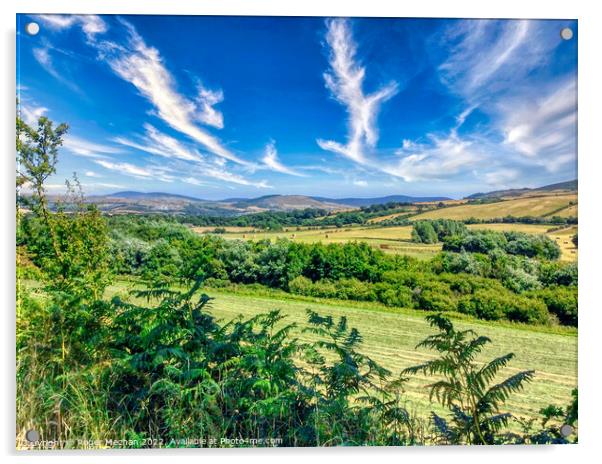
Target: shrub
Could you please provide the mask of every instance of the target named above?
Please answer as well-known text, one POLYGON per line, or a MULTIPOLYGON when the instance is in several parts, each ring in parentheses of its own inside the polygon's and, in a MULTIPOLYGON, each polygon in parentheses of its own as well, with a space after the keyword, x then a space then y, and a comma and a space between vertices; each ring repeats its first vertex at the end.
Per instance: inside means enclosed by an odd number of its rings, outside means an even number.
POLYGON ((539 280, 546 286, 552 285, 573 286, 577 286, 578 282, 578 268, 576 263, 545 262, 541 262, 539 269, 539 280))
POLYGON ((578 323, 578 293, 575 287, 570 288, 558 286, 554 286, 534 292, 534 296, 541 298, 546 305, 549 312, 557 316, 560 323, 576 327, 578 323))
POLYGON ((312 291, 313 283, 309 278, 302 276, 298 276, 289 282, 289 291, 292 293, 301 295, 310 296, 312 291))
POLYGON ((378 301, 386 305, 386 306, 410 308, 414 307, 414 294, 411 289, 402 285, 393 285, 385 283, 378 283, 374 285, 374 290, 377 296, 378 301))
POLYGON ((424 284, 414 290, 416 303, 418 308, 431 311, 453 311, 457 310, 457 302, 455 297, 449 286, 442 282, 433 281, 424 284))
POLYGON ((549 314, 545 305, 539 300, 509 293, 501 293, 488 289, 479 289, 474 294, 462 298, 458 305, 458 311, 475 316, 482 319, 491 320, 507 319, 513 321, 531 323, 546 323, 549 319, 549 314))

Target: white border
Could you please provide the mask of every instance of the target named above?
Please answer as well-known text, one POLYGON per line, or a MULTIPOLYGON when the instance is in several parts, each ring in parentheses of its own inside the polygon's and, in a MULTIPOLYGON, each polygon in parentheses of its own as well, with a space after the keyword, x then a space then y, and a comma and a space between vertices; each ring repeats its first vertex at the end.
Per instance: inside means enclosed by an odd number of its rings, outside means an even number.
POLYGON ((84 2, 75 0, 22 0, 18 1, 4 0, 2 6, 2 100, 0 115, 2 121, 3 173, 1 212, 2 224, 2 278, 3 312, 2 363, 4 374, 0 383, 3 395, 1 430, 2 454, 8 456, 7 462, 31 462, 35 457, 30 454, 17 454, 14 450, 14 214, 14 179, 15 23, 15 12, 76 13, 272 15, 305 16, 368 16, 543 18, 577 18, 579 23, 579 133, 580 299, 579 372, 580 420, 580 444, 576 446, 480 448, 377 449, 371 448, 353 449, 227 450, 215 451, 201 450, 89 453, 46 453, 36 458, 52 463, 93 463, 108 459, 115 464, 142 461, 153 463, 175 458, 183 462, 206 460, 258 462, 296 462, 333 460, 364 461, 375 456, 384 461, 417 460, 421 462, 503 462, 530 459, 550 462, 589 461, 588 457, 594 456, 601 432, 599 425, 602 412, 600 406, 600 347, 602 320, 602 308, 596 297, 600 287, 598 283, 602 258, 600 251, 600 218, 601 164, 602 152, 599 141, 602 135, 601 96, 602 72, 599 58, 602 41, 602 22, 595 9, 596 2, 589 0, 544 1, 506 0, 494 2, 466 0, 425 0, 404 2, 389 0, 304 0, 297 2, 254 0, 189 1, 175 0, 153 4, 147 0, 93 0, 84 2))

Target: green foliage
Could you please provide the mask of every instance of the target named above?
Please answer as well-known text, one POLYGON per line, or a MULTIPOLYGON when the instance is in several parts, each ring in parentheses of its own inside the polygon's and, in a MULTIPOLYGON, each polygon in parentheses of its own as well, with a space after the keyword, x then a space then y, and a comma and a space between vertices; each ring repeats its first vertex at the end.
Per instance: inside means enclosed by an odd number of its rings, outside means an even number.
POLYGON ((475 231, 471 231, 463 235, 451 235, 444 239, 443 250, 457 252, 464 251, 489 254, 497 250, 501 250, 509 254, 530 257, 536 257, 551 260, 557 260, 560 256, 560 248, 556 242, 544 235, 536 235, 517 232, 475 231))
POLYGON ((529 323, 548 323, 548 312, 545 304, 536 299, 532 299, 522 295, 513 295, 508 292, 503 293, 488 289, 476 290, 474 294, 465 297, 461 299, 458 305, 458 310, 463 313, 470 314, 482 319, 491 320, 507 319, 513 321, 529 323))
POLYGON ((434 227, 431 221, 419 221, 414 224, 412 232, 412 241, 419 243, 425 243, 430 244, 437 243, 439 239, 434 227))
POLYGON ((108 231, 107 226, 99 211, 93 206, 84 203, 80 185, 75 174, 73 183, 66 182, 69 198, 72 210, 66 212, 62 204, 58 204, 56 214, 50 211, 44 187, 44 183, 51 174, 55 173, 58 160, 58 150, 62 143, 62 138, 69 127, 64 123, 55 128, 49 119, 41 117, 35 130, 17 117, 17 162, 18 166, 17 181, 18 185, 30 184, 32 193, 29 197, 20 196, 18 200, 26 204, 32 211, 32 215, 19 215, 17 239, 17 244, 26 246, 31 253, 32 260, 41 270, 47 278, 49 286, 54 290, 68 293, 76 298, 97 299, 111 279, 108 231))
POLYGON ((420 243, 436 243, 443 240, 449 236, 461 236, 467 233, 467 229, 463 222, 453 220, 443 219, 438 219, 434 220, 427 220, 417 221, 413 223, 412 237, 412 241, 420 243))
POLYGON ((515 356, 509 353, 482 364, 476 362, 476 357, 491 340, 486 337, 477 335, 471 330, 458 331, 448 319, 439 314, 426 316, 429 323, 440 332, 430 336, 416 346, 432 349, 438 353, 438 357, 423 364, 404 369, 404 375, 420 373, 431 376, 443 377, 430 385, 430 396, 435 399, 450 410, 451 416, 448 420, 433 413, 432 417, 439 441, 448 444, 494 444, 503 442, 498 433, 508 424, 512 414, 500 410, 513 393, 520 391, 534 376, 534 371, 525 371, 519 372, 501 381, 497 380, 497 375, 515 356))
POLYGON ((578 323, 578 293, 576 287, 549 287, 533 293, 545 303, 550 314, 555 315, 562 324, 576 327, 578 323))
MULTIPOLYGON (((223 239, 214 235, 199 235, 181 225, 159 219, 137 219, 131 223, 121 218, 111 218, 113 247, 125 273, 143 276, 150 280, 155 276, 174 279, 197 278, 227 279, 234 284, 259 284, 306 296, 380 302, 388 306, 418 308, 430 311, 462 311, 477 317, 539 323, 566 322, 567 318, 552 319, 546 313, 543 296, 536 291, 551 286, 554 293, 560 286, 576 284, 577 268, 570 264, 510 254, 494 243, 500 238, 509 243, 504 235, 485 235, 492 244, 488 253, 477 253, 464 250, 437 254, 431 261, 418 261, 409 257, 386 254, 363 243, 329 244, 314 243, 308 244, 281 239, 275 242, 265 240, 256 242, 223 239), (489 289, 494 299, 480 304, 481 298, 468 299, 477 289, 489 289), (150 259, 148 254, 151 249, 162 252, 150 259), (524 296, 515 299, 515 293, 524 296)), ((424 221, 443 235, 461 233, 470 236, 457 221, 424 221)), ((444 240, 453 240, 460 236, 452 235, 444 240)))
POLYGON ((536 419, 517 419, 522 426, 523 434, 508 434, 511 443, 518 444, 557 444, 578 443, 577 429, 578 411, 578 392, 576 388, 572 392, 573 401, 564 408, 559 407, 555 405, 550 405, 540 410, 541 417, 539 428, 535 428, 536 419), (567 431, 572 432, 568 434, 563 433, 563 427, 570 427, 567 431))

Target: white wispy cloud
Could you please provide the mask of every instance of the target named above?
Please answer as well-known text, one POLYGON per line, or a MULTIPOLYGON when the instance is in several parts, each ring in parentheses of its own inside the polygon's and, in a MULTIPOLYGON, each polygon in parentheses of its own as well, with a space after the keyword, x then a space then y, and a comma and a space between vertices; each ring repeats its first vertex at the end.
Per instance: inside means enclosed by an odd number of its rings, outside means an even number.
POLYGON ((473 102, 506 90, 521 80, 533 69, 541 65, 548 57, 548 52, 557 45, 559 40, 544 40, 542 30, 534 22, 527 20, 498 21, 494 20, 468 20, 454 23, 443 35, 444 44, 453 43, 447 58, 439 67, 440 79, 453 90, 473 102))
POLYGON ((207 184, 193 177, 186 177, 182 179, 182 182, 197 186, 200 186, 205 185, 207 184))
POLYGON ((170 169, 164 166, 140 166, 125 162, 121 162, 104 159, 96 159, 94 162, 106 169, 141 179, 149 179, 158 180, 164 182, 172 182, 177 179, 174 175, 170 174, 170 169))
POLYGON ((497 188, 502 189, 511 187, 513 182, 520 177, 521 173, 518 169, 512 168, 501 168, 496 170, 483 173, 483 177, 484 181, 493 188, 497 188))
POLYGON ((521 154, 543 164, 548 170, 555 170, 564 163, 576 160, 576 139, 577 105, 576 83, 574 79, 570 79, 556 86, 542 95, 532 96, 523 96, 519 99, 508 99, 499 105, 500 115, 500 124, 505 143, 521 154))
POLYGON ((364 180, 354 180, 353 183, 353 185, 360 187, 366 187, 368 186, 368 182, 364 180))
POLYGON ((52 59, 50 55, 49 47, 44 47, 42 48, 33 48, 32 52, 34 57, 39 64, 50 74, 57 79, 62 79, 55 67, 52 59))
MULTIPOLYGON (((183 171, 201 171, 203 176, 235 184, 253 186, 260 188, 271 188, 266 181, 253 181, 228 170, 227 162, 232 162, 250 169, 257 168, 254 164, 239 157, 226 148, 219 140, 196 123, 223 129, 223 114, 214 107, 224 99, 223 91, 208 89, 197 80, 197 95, 192 99, 177 91, 177 83, 167 68, 158 50, 146 44, 133 25, 122 19, 119 20, 125 31, 125 40, 119 43, 108 40, 99 40, 97 36, 109 30, 107 25, 100 17, 65 15, 41 15, 40 20, 50 28, 60 30, 80 26, 85 34, 88 42, 97 52, 100 60, 106 61, 115 74, 135 87, 139 93, 153 105, 153 114, 173 129, 200 144, 211 154, 213 158, 158 130, 151 124, 144 124, 145 136, 135 138, 117 137, 112 140, 122 145, 176 161, 194 163, 194 166, 181 167, 170 174, 160 172, 154 166, 144 166, 107 159, 96 159, 97 163, 105 168, 138 178, 149 178, 154 177, 170 182, 177 178, 187 183, 198 185, 196 177, 178 175, 183 171)), ((81 140, 73 139, 64 145, 78 155, 100 157, 99 153, 114 153, 99 145, 86 143, 81 140)))
POLYGON ((479 177, 484 183, 501 188, 511 186, 513 182, 525 182, 527 173, 532 172, 533 166, 541 166, 550 172, 557 171, 576 160, 575 132, 576 128, 576 108, 575 75, 560 80, 560 84, 553 87, 539 85, 532 72, 548 62, 552 50, 560 43, 558 33, 552 34, 546 22, 522 20, 513 21, 469 20, 455 23, 444 32, 443 45, 452 43, 445 61, 438 68, 440 80, 465 103, 455 119, 456 123, 445 136, 432 133, 425 134, 428 143, 418 144, 409 140, 404 140, 402 149, 397 152, 402 158, 397 165, 385 169, 392 174, 400 176, 407 181, 438 179, 469 172, 477 168, 485 173, 479 177), (482 127, 458 136, 459 129, 476 109, 485 114, 490 120, 486 133, 481 133, 482 127))
POLYGON ((64 148, 72 153, 82 156, 93 158, 102 158, 109 154, 116 154, 124 152, 119 148, 90 141, 68 133, 68 134, 64 136, 63 145, 64 148))
POLYGON ((472 141, 460 138, 454 131, 446 137, 439 137, 429 133, 430 144, 419 144, 405 140, 402 148, 395 153, 402 158, 397 163, 383 164, 383 170, 391 175, 402 178, 408 182, 436 179, 442 179, 472 169, 483 160, 483 152, 472 141))
POLYGON ((88 170, 89 171, 85 171, 84 175, 87 177, 97 178, 101 178, 102 176, 94 171, 88 170))
POLYGON ((279 161, 277 152, 275 142, 272 141, 266 145, 264 157, 262 159, 263 163, 270 169, 278 172, 295 176, 304 177, 305 175, 293 169, 286 166, 279 161))
POLYGON ((223 114, 213 107, 224 100, 223 92, 219 90, 214 91, 206 88, 201 84, 198 85, 197 108, 198 112, 196 116, 199 121, 203 123, 220 129, 224 127, 223 114))
POLYGON ((120 189, 127 188, 122 184, 109 183, 97 182, 94 182, 90 183, 84 183, 80 184, 85 188, 98 189, 120 189))
POLYGON ((39 118, 46 115, 48 111, 48 108, 41 106, 32 106, 24 103, 20 100, 19 105, 20 116, 24 122, 30 126, 36 127, 39 118))
POLYGON ((93 42, 95 39, 97 34, 101 34, 106 32, 108 28, 105 22, 98 15, 73 15, 51 14, 37 15, 37 18, 45 26, 54 30, 63 30, 68 29, 74 26, 80 26, 86 37, 89 42, 93 42))
POLYGON ((127 33, 126 45, 104 42, 98 45, 101 59, 105 59, 115 74, 135 86, 139 93, 153 105, 157 116, 174 129, 188 136, 202 145, 213 154, 242 165, 250 164, 225 148, 219 140, 208 132, 197 125, 194 121, 202 121, 215 126, 221 124, 221 117, 211 106, 217 102, 219 95, 212 92, 202 94, 200 103, 191 100, 176 90, 176 82, 172 75, 167 69, 158 50, 147 45, 132 25, 122 20, 127 33))
MULTIPOLYGON (((210 159, 197 151, 178 140, 160 131, 150 124, 144 124, 145 134, 143 137, 136 137, 141 141, 136 141, 122 137, 113 138, 114 141, 128 147, 134 148, 151 154, 171 159, 175 161, 182 161, 186 164, 176 169, 179 172, 199 172, 204 176, 227 182, 241 185, 254 186, 260 188, 267 188, 270 186, 264 181, 255 182, 240 175, 229 171, 221 158, 216 158, 210 159)), ((193 177, 187 176, 181 178, 190 179, 193 177)))
POLYGON ((140 138, 140 143, 123 137, 117 137, 112 140, 117 143, 156 155, 168 158, 175 158, 187 161, 198 161, 202 159, 202 155, 196 150, 187 147, 178 140, 159 131, 151 124, 145 123, 144 126, 145 132, 145 136, 140 138))
POLYGON ((324 74, 325 82, 333 97, 340 103, 345 106, 349 117, 348 121, 349 135, 345 144, 330 140, 317 139, 317 143, 323 149, 343 155, 358 163, 369 163, 366 150, 374 147, 378 139, 378 131, 376 125, 376 118, 381 104, 397 93, 397 85, 394 81, 369 94, 364 93, 363 86, 366 69, 358 63, 356 57, 356 45, 353 39, 349 22, 343 19, 333 19, 326 22, 327 28, 326 40, 330 54, 329 60, 330 70, 324 74))

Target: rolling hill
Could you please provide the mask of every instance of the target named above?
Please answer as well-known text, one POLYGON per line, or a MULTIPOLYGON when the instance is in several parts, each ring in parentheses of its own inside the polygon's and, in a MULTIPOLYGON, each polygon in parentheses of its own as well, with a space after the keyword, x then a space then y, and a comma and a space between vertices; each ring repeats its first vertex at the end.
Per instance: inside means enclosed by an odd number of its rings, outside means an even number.
POLYGON ((239 199, 232 203, 234 207, 244 209, 256 209, 259 211, 265 210, 278 211, 285 211, 289 210, 313 208, 318 209, 324 209, 330 211, 334 211, 346 209, 350 209, 351 205, 333 202, 327 199, 317 199, 312 197, 300 195, 270 195, 252 199, 239 199))
POLYGON ((392 202, 401 203, 437 202, 440 201, 452 200, 448 197, 441 197, 437 196, 431 197, 416 197, 404 195, 392 195, 388 196, 371 198, 344 198, 336 199, 320 197, 312 197, 316 200, 339 204, 339 205, 352 206, 357 208, 362 207, 383 204, 392 202))
POLYGON ((485 203, 466 203, 461 205, 435 209, 412 217, 411 220, 430 219, 440 219, 440 218, 461 220, 470 218, 485 219, 494 219, 509 216, 521 217, 528 216, 543 217, 557 214, 576 203, 577 199, 576 193, 550 192, 550 195, 540 195, 536 196, 528 195, 520 197, 485 203))
MULTIPOLYGON (((445 197, 414 197, 403 195, 395 195, 373 198, 351 198, 335 199, 302 195, 269 195, 256 198, 230 198, 222 200, 209 200, 183 195, 160 192, 121 191, 105 195, 95 195, 87 197, 86 201, 97 205, 101 211, 113 214, 148 214, 155 213, 226 216, 247 214, 268 211, 288 211, 311 208, 316 209, 321 209, 331 212, 344 211, 366 206, 395 202, 421 202, 450 200, 445 197)), ((58 201, 60 197, 54 197, 54 202, 58 201)))
MULTIPOLYGON (((86 201, 97 205, 101 211, 112 214, 175 214, 225 216, 233 216, 270 211, 291 211, 312 208, 336 213, 364 207, 389 203, 427 203, 444 202, 447 207, 441 208, 418 215, 416 219, 443 217, 453 219, 464 219, 469 217, 486 218, 496 218, 508 215, 521 216, 543 216, 558 212, 562 215, 573 215, 577 208, 572 206, 576 201, 577 180, 532 188, 508 189, 470 195, 463 200, 455 200, 442 196, 423 196, 393 195, 370 198, 351 197, 345 198, 333 198, 303 195, 268 195, 255 198, 230 198, 222 200, 208 200, 185 195, 157 192, 121 191, 110 194, 89 196, 86 201), (452 203, 465 203, 451 207, 452 203), (561 209, 571 207, 561 213, 561 209)), ((51 197, 51 204, 58 202, 60 197, 51 197)))
POLYGON ((353 208, 352 206, 331 202, 318 200, 308 196, 296 195, 273 195, 250 199, 235 198, 217 201, 161 192, 148 192, 124 191, 106 195, 89 196, 86 201, 97 205, 101 211, 114 214, 136 213, 141 214, 156 213, 202 215, 227 216, 238 215, 268 211, 287 211, 310 208, 321 209, 329 211, 340 211, 353 208))
POLYGON ((483 193, 476 193, 466 197, 466 199, 485 199, 492 198, 511 197, 524 196, 525 194, 532 193, 555 191, 577 191, 578 187, 578 180, 572 180, 559 183, 551 184, 536 188, 524 188, 500 190, 483 193))

